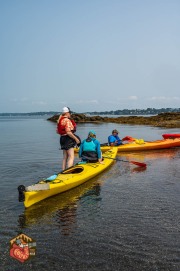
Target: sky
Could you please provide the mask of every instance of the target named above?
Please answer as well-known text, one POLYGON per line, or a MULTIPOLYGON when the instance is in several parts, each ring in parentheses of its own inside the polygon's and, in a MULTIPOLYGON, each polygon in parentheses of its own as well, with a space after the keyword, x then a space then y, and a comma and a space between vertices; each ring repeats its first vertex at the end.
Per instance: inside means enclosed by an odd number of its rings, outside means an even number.
POLYGON ((72 111, 79 113, 97 111, 106 111, 128 109, 165 108, 180 108, 180 0, 25 0, 0 0, 0 113, 21 113, 48 111, 54 111, 61 112, 64 106, 69 106, 72 111))

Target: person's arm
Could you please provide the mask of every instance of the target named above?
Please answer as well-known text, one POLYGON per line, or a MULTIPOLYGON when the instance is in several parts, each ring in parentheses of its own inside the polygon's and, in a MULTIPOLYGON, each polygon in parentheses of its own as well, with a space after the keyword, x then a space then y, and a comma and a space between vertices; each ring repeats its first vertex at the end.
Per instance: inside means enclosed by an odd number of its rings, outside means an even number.
POLYGON ((103 163, 102 158, 102 154, 100 146, 100 143, 97 139, 96 141, 96 149, 98 157, 99 164, 100 163, 104 164, 103 163))
POLYGON ((113 135, 110 135, 108 138, 108 142, 110 146, 114 146, 115 145, 114 142, 115 144, 115 139, 113 135))
POLYGON ((60 119, 62 116, 63 115, 60 115, 57 121, 56 126, 56 133, 59 134, 58 127, 60 119))
POLYGON ((68 119, 66 119, 65 130, 67 135, 76 141, 77 144, 81 143, 80 142, 78 138, 71 132, 71 128, 72 130, 73 128, 71 121, 68 119))
POLYGON ((83 146, 83 141, 81 145, 80 144, 79 153, 79 158, 83 157, 82 156, 83 146))
POLYGON ((116 145, 121 145, 122 144, 122 140, 117 136, 116 141, 116 145))
POLYGON ((70 131, 68 133, 66 130, 67 135, 75 140, 78 145, 80 142, 78 138, 70 131))

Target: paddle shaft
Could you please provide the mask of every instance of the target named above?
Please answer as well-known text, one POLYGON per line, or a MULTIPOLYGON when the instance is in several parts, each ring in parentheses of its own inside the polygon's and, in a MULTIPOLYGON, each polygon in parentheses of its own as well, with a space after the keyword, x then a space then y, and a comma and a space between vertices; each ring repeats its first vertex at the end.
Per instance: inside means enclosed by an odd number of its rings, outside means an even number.
POLYGON ((103 158, 111 159, 117 161, 122 162, 126 162, 134 164, 141 167, 145 167, 148 166, 144 163, 142 163, 135 161, 121 160, 123 159, 114 158, 103 156, 103 158))

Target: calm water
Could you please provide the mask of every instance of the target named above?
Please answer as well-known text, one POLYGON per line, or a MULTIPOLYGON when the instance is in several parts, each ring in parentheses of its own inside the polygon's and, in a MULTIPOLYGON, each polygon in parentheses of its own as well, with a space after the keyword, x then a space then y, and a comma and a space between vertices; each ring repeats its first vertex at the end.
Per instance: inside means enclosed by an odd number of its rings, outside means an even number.
MULTIPOLYGON (((129 163, 116 162, 104 173, 84 184, 70 191, 43 201, 25 210, 23 204, 18 202, 17 188, 20 184, 29 185, 60 171, 61 169, 62 153, 59 149, 59 137, 55 132, 55 124, 47 121, 42 118, 0 118, 0 131, 1 135, 0 148, 0 166, 1 182, 0 197, 1 201, 0 216, 0 236, 1 240, 0 251, 0 270, 16 271, 23 270, 53 270, 82 271, 86 270, 101 271, 110 270, 135 271, 139 270, 146 271, 180 271, 180 265, 180 178, 179 174, 180 148, 158 151, 152 151, 141 153, 134 153, 121 155, 122 160, 135 160, 147 163, 148 167, 145 171, 129 163), (36 240, 37 244, 36 256, 25 263, 21 263, 9 256, 10 240, 17 236, 21 232, 36 240)), ((78 126, 77 134, 84 138, 90 129, 95 130, 101 143, 105 143, 110 132, 115 128, 121 132, 120 137, 128 136, 150 140, 161 139, 163 133, 180 133, 177 129, 169 130, 149 127, 116 125, 112 124, 84 124, 78 126)), ((75 161, 79 160, 76 155, 75 161)))

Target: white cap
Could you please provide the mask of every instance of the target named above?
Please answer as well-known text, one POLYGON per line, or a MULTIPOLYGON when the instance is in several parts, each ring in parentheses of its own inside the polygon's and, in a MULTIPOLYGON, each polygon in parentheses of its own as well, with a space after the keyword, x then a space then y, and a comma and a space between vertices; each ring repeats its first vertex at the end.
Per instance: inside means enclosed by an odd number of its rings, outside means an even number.
POLYGON ((67 107, 63 107, 62 112, 63 113, 71 112, 70 111, 68 107, 67 107))

